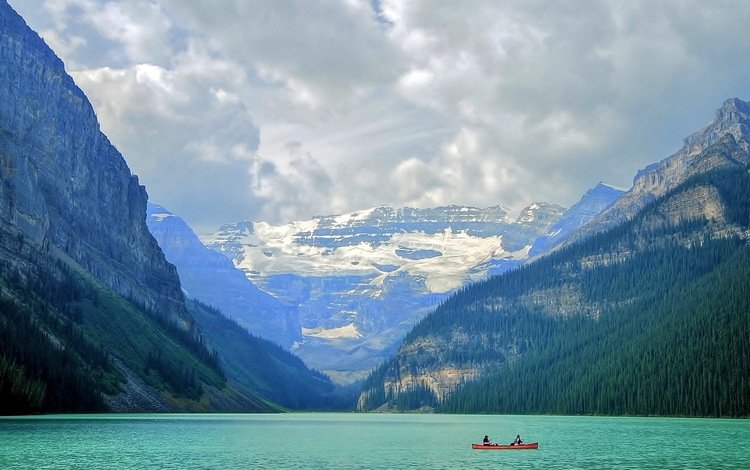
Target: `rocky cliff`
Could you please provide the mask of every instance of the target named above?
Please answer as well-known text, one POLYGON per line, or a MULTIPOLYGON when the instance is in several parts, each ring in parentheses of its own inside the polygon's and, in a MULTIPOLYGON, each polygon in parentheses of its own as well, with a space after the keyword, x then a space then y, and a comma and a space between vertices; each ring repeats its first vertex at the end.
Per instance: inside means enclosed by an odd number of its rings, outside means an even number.
POLYGON ((650 165, 640 171, 635 175, 632 188, 628 191, 614 204, 591 221, 569 239, 571 242, 592 234, 606 230, 632 217, 648 204, 685 181, 692 176, 723 167, 743 166, 750 163, 750 104, 737 98, 732 98, 726 100, 717 111, 714 120, 700 130, 685 138, 683 147, 679 151, 659 162, 650 165))
POLYGON ((168 263, 145 225, 147 194, 118 151, 101 131, 91 104, 65 71, 63 64, 43 41, 5 1, 0 1, 0 180, 0 245, 6 266, 25 275, 32 273, 35 265, 55 259, 78 264, 120 294, 160 316, 165 316, 187 328, 191 325, 175 268, 168 263))

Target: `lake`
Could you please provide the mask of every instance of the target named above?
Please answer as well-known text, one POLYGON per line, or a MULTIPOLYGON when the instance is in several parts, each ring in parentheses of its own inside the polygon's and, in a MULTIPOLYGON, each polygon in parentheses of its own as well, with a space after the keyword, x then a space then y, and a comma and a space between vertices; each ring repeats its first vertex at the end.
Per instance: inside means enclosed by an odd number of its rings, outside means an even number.
POLYGON ((750 468, 750 420, 474 415, 320 413, 291 413, 287 414, 178 414, 136 415, 68 415, 0 418, 0 468, 81 468, 202 468, 211 469, 266 468, 322 469, 373 468, 457 469, 467 468, 616 469, 691 469, 750 468), (470 444, 481 440, 485 433, 500 443, 508 443, 519 433, 526 442, 539 441, 539 450, 491 451, 472 451, 470 444))

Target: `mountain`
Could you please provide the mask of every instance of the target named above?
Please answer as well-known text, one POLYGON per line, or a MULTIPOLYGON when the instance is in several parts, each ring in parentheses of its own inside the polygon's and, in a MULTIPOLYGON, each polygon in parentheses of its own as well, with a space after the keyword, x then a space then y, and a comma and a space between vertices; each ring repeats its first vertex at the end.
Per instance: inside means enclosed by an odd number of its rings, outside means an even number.
POLYGON ((167 260, 145 224, 147 195, 119 152, 102 133, 89 101, 64 70, 64 65, 4 0, 0 2, 0 414, 111 411, 278 411, 285 407, 328 407, 332 401, 333 386, 327 378, 306 368, 298 358, 263 340, 250 336, 244 329, 207 307, 185 299, 176 269, 167 260))
MULTIPOLYGON (((207 341, 220 359, 222 369, 225 373, 230 384, 234 385, 240 393, 251 393, 265 401, 277 411, 277 404, 287 409, 300 410, 331 410, 352 409, 355 400, 351 391, 336 388, 329 377, 308 368, 301 359, 278 345, 250 334, 247 330, 225 316, 222 312, 194 300, 188 300, 188 307, 207 341)), ((256 411, 251 408, 237 411, 256 411)), ((238 409, 226 405, 226 409, 238 409)))
POLYGON ((244 273, 235 267, 230 260, 223 255, 207 248, 184 221, 161 206, 149 203, 147 207, 147 226, 164 252, 167 260, 175 265, 179 274, 182 287, 187 296, 217 309, 253 334, 277 343, 287 348, 291 347, 293 341, 300 339, 301 328, 295 316, 296 309, 286 306, 272 296, 255 287, 247 278, 244 273))
POLYGON ((188 308, 206 340, 217 353, 228 378, 270 402, 292 409, 323 409, 351 407, 346 394, 338 392, 327 376, 311 370, 296 356, 281 347, 285 339, 300 332, 299 324, 295 324, 292 310, 256 287, 223 255, 205 247, 197 236, 182 219, 161 206, 148 202, 146 224, 162 249, 168 261, 176 266, 183 290, 189 299, 188 308))
POLYGON ((597 185, 586 192, 579 201, 568 209, 563 215, 558 222, 551 227, 548 234, 536 239, 529 252, 530 259, 544 254, 563 243, 576 231, 590 222, 598 215, 613 205, 623 195, 624 191, 599 182, 597 185))
POLYGON ((683 146, 678 152, 659 162, 650 165, 638 172, 634 178, 632 188, 628 191, 615 203, 570 238, 571 242, 612 227, 632 217, 648 204, 685 181, 695 174, 721 167, 734 167, 748 164, 748 149, 750 138, 750 104, 737 98, 732 98, 725 101, 717 111, 714 120, 697 132, 686 138, 683 146))
POLYGON ((290 335, 289 340, 295 342, 292 350, 313 367, 323 371, 339 383, 349 383, 361 377, 388 357, 409 329, 443 299, 466 284, 519 265, 526 259, 532 243, 558 221, 565 210, 557 205, 538 203, 531 205, 513 220, 502 207, 479 208, 454 206, 425 209, 379 207, 336 216, 322 216, 278 226, 260 222, 245 222, 223 226, 219 232, 201 239, 206 245, 226 255, 257 286, 285 304, 297 308, 302 337, 290 335))
POLYGON ((144 224, 147 194, 116 149, 101 132, 93 109, 83 93, 66 73, 62 62, 4 1, 0 4, 0 101, 0 165, 3 184, 0 188, 0 211, 3 258, 10 267, 24 271, 31 269, 30 258, 64 257, 81 266, 117 292, 151 310, 158 311, 188 329, 190 325, 176 271, 166 260, 144 224))
MULTIPOLYGON (((682 176, 660 179, 667 188, 651 187, 652 197, 623 222, 567 244, 521 268, 462 289, 425 318, 406 336, 397 353, 366 380, 357 405, 362 409, 411 409, 426 407, 452 412, 737 416, 750 416, 750 384, 747 380, 750 352, 746 339, 750 333, 750 297, 746 294, 750 279, 750 212, 750 177, 747 137, 735 138, 737 126, 716 122, 696 135, 712 135, 709 144, 690 156, 688 166, 677 172, 682 176), (725 136, 706 129, 726 129, 725 136)), ((653 168, 675 168, 674 155, 653 168)), ((728 122, 736 122, 736 113, 719 112, 728 122)), ((627 207, 620 198, 612 207, 627 207)))

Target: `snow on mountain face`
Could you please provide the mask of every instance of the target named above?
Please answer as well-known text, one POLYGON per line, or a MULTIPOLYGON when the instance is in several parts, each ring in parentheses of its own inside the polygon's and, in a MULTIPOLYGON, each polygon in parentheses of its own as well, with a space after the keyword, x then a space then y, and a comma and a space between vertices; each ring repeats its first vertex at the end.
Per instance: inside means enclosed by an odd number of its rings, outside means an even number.
POLYGON ((381 286, 386 277, 404 273, 424 279, 429 292, 442 293, 454 290, 469 280, 483 277, 475 268, 493 260, 521 260, 525 258, 527 247, 563 214, 562 207, 546 204, 535 204, 524 210, 516 222, 508 218, 506 211, 500 208, 480 209, 454 206, 422 210, 408 208, 396 210, 389 207, 381 207, 339 216, 317 217, 308 221, 299 221, 280 226, 272 226, 264 222, 226 225, 216 234, 202 238, 206 245, 226 254, 255 281, 263 285, 263 279, 275 275, 292 273, 301 276, 363 276, 372 278, 370 284, 376 288, 381 286))
POLYGON ((202 238, 207 246, 225 254, 256 285, 286 304, 298 304, 302 338, 292 349, 312 367, 322 370, 342 382, 353 380, 384 360, 410 328, 439 302, 460 287, 521 264, 527 257, 532 243, 560 219, 565 209, 555 205, 536 203, 524 210, 514 221, 502 207, 480 208, 454 206, 426 209, 379 207, 336 216, 322 216, 278 226, 262 222, 224 225, 218 233, 202 238))

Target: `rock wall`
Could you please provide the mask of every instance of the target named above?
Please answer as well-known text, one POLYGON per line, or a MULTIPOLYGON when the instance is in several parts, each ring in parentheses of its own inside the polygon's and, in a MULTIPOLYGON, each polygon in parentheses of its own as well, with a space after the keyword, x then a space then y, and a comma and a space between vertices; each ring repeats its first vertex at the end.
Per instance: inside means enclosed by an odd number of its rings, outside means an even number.
POLYGON ((192 323, 185 310, 184 301, 176 271, 166 260, 145 224, 147 193, 131 173, 123 157, 101 131, 91 104, 64 69, 64 64, 43 41, 4 0, 0 0, 0 182, 0 227, 1 254, 7 265, 26 272, 32 266, 56 256, 70 258, 122 295, 161 315, 165 315, 186 327, 192 323))

